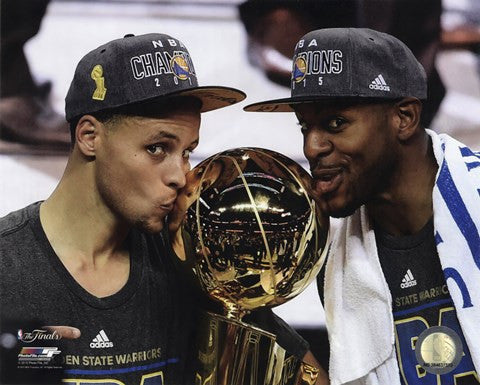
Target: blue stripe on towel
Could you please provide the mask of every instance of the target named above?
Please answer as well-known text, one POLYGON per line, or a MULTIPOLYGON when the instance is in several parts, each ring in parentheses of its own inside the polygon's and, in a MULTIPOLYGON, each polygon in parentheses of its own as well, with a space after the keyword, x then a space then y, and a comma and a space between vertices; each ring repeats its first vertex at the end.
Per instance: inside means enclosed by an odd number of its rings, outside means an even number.
POLYGON ((468 171, 470 171, 475 168, 480 167, 480 161, 475 161, 473 162, 467 162, 465 163, 468 169, 468 171))
POLYGON ((463 158, 464 157, 472 156, 479 157, 480 159, 480 152, 473 152, 470 148, 466 147, 460 147, 460 152, 463 158))
MULTIPOLYGON (((478 152, 474 152, 470 149, 467 147, 461 147, 460 150, 462 157, 473 157, 480 158, 479 153, 478 152)), ((475 168, 480 167, 480 162, 478 159, 477 161, 465 162, 465 163, 467 167, 468 171, 470 171, 475 168)))
POLYGON ((452 278, 455 282, 460 290, 462 294, 463 302, 463 308, 467 308, 473 306, 469 292, 463 279, 458 271, 453 268, 446 268, 442 271, 444 272, 445 279, 452 278))
POLYGON ((453 180, 447 162, 444 160, 437 182, 437 186, 456 224, 463 235, 469 247, 476 265, 480 270, 480 236, 477 228, 471 217, 453 180))

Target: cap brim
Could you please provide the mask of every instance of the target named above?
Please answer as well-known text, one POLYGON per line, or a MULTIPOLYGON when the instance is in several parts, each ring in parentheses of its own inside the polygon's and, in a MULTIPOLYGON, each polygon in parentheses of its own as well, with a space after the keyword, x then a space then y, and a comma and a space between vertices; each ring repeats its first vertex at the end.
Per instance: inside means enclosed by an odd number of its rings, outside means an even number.
MULTIPOLYGON (((294 112, 294 106, 296 105, 330 100, 335 99, 349 99, 353 101, 361 99, 367 100, 368 99, 378 99, 370 96, 360 95, 313 95, 307 96, 286 98, 254 103, 246 106, 243 109, 248 112, 294 112)), ((385 100, 390 98, 381 98, 385 100)), ((392 99, 396 99, 393 96, 392 99)))
POLYGON ((330 99, 334 96, 306 96, 304 97, 296 97, 286 98, 254 103, 246 106, 243 109, 248 112, 294 112, 293 106, 297 104, 310 103, 315 102, 321 100, 330 99))
POLYGON ((200 112, 206 112, 225 107, 238 103, 246 98, 246 94, 238 89, 228 87, 216 86, 204 86, 182 91, 167 95, 167 97, 176 96, 192 96, 198 98, 203 103, 200 112))

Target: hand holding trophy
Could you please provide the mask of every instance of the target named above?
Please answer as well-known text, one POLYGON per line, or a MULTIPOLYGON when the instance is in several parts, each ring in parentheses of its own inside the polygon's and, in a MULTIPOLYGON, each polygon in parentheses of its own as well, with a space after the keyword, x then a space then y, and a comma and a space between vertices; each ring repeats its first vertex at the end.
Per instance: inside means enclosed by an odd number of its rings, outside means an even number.
POLYGON ((275 335, 242 321, 243 317, 253 310, 282 304, 299 294, 315 277, 325 261, 329 225, 328 218, 320 213, 310 194, 310 176, 300 165, 278 153, 260 148, 239 148, 219 153, 201 162, 187 176, 187 184, 177 203, 177 209, 170 220, 177 223, 183 218, 182 230, 172 240, 173 248, 180 259, 191 263, 193 275, 208 296, 221 303, 224 310, 223 316, 206 311, 199 324, 198 343, 198 360, 196 368, 196 384, 203 385, 281 385, 314 384, 318 370, 290 354, 277 344, 275 335))

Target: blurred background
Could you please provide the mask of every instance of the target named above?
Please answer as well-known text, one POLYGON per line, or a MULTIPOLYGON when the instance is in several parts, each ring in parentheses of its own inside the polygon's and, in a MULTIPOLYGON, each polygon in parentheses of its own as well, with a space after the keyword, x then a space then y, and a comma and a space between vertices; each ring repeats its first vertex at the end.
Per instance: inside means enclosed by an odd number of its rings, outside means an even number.
MULTIPOLYGON (((68 130, 63 118, 64 100, 77 63, 82 56, 101 44, 129 33, 138 34, 157 32, 173 35, 186 45, 193 59, 200 84, 230 86, 242 89, 248 96, 245 102, 225 109, 203 114, 200 145, 192 157, 192 165, 213 154, 232 147, 249 146, 268 148, 283 153, 307 167, 302 154, 302 138, 294 115, 287 113, 267 114, 242 112, 242 107, 251 102, 289 96, 289 74, 294 45, 301 36, 311 30, 324 27, 357 26, 374 28, 397 36, 409 46, 426 69, 429 81, 429 102, 425 107, 424 124, 438 132, 447 132, 475 149, 480 150, 480 0, 248 0, 171 0, 1 0, 0 165, 0 217, 35 201, 43 200, 51 193, 62 174, 68 154, 68 130)), ((301 296, 274 310, 310 340, 313 350, 322 361, 326 360, 324 318, 315 285, 311 285, 301 296)))

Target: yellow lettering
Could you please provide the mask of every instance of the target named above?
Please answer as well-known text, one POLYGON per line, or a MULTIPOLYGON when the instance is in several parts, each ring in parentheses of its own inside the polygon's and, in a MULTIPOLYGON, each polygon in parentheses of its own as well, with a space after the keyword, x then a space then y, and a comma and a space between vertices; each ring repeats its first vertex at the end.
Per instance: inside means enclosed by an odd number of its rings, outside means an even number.
POLYGON ((82 356, 82 364, 85 366, 91 365, 90 364, 89 360, 90 356, 82 356))
POLYGON ((123 355, 116 355, 115 357, 117 365, 118 364, 125 364, 126 362, 126 354, 121 354, 123 355))
POLYGON ((65 358, 65 363, 68 365, 80 365, 80 357, 76 355, 66 355, 65 358))
POLYGON ((429 294, 428 290, 425 290, 420 293, 420 298, 422 302, 424 300, 430 298, 429 295, 429 294))

